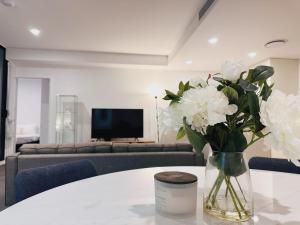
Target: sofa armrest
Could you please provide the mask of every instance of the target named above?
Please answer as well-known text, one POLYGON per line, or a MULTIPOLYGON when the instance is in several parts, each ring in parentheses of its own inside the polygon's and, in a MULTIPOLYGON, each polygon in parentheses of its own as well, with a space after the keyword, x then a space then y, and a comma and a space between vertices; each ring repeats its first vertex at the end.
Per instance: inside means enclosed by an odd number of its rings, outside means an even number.
POLYGON ((6 157, 5 174, 5 203, 7 206, 11 205, 15 203, 15 178, 18 171, 18 159, 19 153, 16 153, 16 154, 6 157))

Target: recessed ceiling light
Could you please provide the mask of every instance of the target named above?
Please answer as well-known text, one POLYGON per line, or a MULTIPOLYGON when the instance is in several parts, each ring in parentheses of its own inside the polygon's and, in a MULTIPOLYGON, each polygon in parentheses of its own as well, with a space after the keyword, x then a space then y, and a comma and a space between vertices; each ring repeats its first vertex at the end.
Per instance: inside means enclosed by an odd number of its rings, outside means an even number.
POLYGON ((39 36, 41 32, 39 29, 35 28, 30 28, 29 31, 35 36, 39 36))
POLYGON ((14 1, 10 0, 1 0, 1 2, 4 6, 9 7, 15 7, 16 5, 16 3, 14 1))
POLYGON ((267 42, 264 46, 267 48, 275 47, 279 47, 284 45, 289 41, 286 39, 278 39, 274 40, 267 42))
POLYGON ((249 54, 248 52, 248 57, 251 58, 255 58, 257 54, 256 52, 250 52, 249 54))
POLYGON ((215 44, 220 40, 216 37, 212 37, 208 39, 208 43, 213 44, 215 44))
POLYGON ((189 65, 193 63, 193 61, 191 60, 187 60, 186 59, 185 64, 189 65))

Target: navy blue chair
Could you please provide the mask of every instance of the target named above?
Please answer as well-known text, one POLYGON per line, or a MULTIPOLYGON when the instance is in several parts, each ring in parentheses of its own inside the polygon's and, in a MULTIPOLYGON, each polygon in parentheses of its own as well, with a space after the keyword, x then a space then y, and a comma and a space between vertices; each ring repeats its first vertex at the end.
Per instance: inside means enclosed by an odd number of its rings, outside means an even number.
POLYGON ((252 169, 265 170, 282 172, 291 173, 300 174, 300 167, 295 166, 293 163, 286 159, 269 158, 263 157, 254 157, 249 160, 249 168, 252 169))
POLYGON ((84 179, 92 177, 97 175, 96 170, 92 163, 88 160, 78 160, 80 161, 75 161, 46 166, 23 170, 17 174, 15 182, 16 190, 15 189, 16 197, 16 201, 18 202, 37 194, 42 192, 65 184, 84 179))

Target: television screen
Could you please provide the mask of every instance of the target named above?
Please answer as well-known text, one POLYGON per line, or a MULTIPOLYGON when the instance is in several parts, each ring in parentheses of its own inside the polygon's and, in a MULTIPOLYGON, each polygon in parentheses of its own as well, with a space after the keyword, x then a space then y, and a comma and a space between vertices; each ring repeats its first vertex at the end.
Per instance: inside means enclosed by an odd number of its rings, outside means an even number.
POLYGON ((109 140, 112 138, 136 138, 143 137, 143 109, 92 109, 92 138, 104 138, 105 140, 109 140))

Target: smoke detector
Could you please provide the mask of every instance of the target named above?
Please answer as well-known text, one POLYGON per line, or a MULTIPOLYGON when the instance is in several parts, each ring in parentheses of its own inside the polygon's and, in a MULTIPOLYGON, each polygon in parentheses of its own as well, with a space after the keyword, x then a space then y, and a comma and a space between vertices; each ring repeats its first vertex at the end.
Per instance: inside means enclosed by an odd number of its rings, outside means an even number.
POLYGON ((15 7, 16 5, 16 3, 14 1, 10 0, 1 0, 2 5, 6 6, 7 7, 15 7))
POLYGON ((275 40, 274 40, 267 42, 264 46, 267 48, 280 47, 285 45, 288 41, 287 39, 277 39, 275 40))

